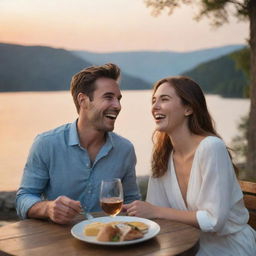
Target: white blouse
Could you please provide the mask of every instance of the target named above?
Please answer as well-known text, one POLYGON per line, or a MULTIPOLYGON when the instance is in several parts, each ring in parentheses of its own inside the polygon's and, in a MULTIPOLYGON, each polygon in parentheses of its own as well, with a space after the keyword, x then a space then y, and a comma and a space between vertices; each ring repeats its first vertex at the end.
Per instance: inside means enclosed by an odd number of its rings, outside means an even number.
POLYGON ((196 216, 201 230, 200 243, 200 249, 197 255, 210 256, 227 256, 231 255, 252 256, 256 256, 256 232, 247 224, 249 216, 248 212, 243 203, 243 195, 238 182, 236 178, 234 170, 224 142, 218 138, 213 136, 209 136, 201 141, 195 153, 188 184, 186 199, 187 207, 184 201, 180 190, 174 167, 172 153, 169 162, 168 169, 165 175, 159 178, 150 178, 147 195, 147 201, 155 205, 183 210, 197 211, 196 216))

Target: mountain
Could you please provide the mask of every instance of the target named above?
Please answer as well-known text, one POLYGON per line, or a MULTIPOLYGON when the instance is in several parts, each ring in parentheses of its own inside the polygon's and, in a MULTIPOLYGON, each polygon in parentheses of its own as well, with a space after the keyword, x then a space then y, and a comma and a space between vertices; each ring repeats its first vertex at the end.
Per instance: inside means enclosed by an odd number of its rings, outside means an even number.
POLYGON ((138 77, 152 83, 164 77, 180 74, 195 67, 201 63, 214 59, 232 52, 236 50, 241 49, 245 45, 228 45, 228 46, 206 49, 195 51, 181 53, 168 51, 162 52, 146 51, 124 52, 101 53, 97 53, 85 51, 71 51, 74 55, 82 58, 94 64, 98 64, 102 63, 111 62, 118 64, 121 68, 125 72, 130 75, 138 77))
POLYGON ((232 53, 227 55, 223 56, 216 59, 199 65, 195 68, 189 71, 183 73, 183 74, 192 78, 199 84, 206 93, 214 94, 218 94, 224 97, 236 97, 240 98, 244 97, 245 90, 249 82, 246 77, 244 73, 236 68, 235 62, 232 57, 232 53))
MULTIPOLYGON (((46 91, 69 90, 71 77, 80 70, 92 65, 91 63, 74 55, 70 52, 63 49, 58 49, 49 47, 35 46, 26 46, 10 44, 0 44, 0 91, 46 91)), ((121 88, 124 89, 149 89, 151 85, 139 78, 136 78, 122 73, 121 88)))

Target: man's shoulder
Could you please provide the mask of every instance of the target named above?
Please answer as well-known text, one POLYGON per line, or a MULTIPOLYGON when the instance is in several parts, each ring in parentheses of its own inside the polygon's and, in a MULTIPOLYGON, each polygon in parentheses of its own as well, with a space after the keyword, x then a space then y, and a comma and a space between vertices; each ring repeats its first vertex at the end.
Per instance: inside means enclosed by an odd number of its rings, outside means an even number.
POLYGON ((131 141, 124 137, 114 132, 112 132, 110 133, 111 139, 112 139, 114 144, 116 145, 120 145, 128 147, 133 147, 133 145, 131 141))
POLYGON ((49 140, 47 139, 51 140, 55 137, 58 137, 64 135, 64 133, 70 129, 70 125, 72 124, 68 123, 55 128, 41 133, 37 135, 36 140, 41 140, 39 141, 44 140, 42 141, 47 140, 49 140))

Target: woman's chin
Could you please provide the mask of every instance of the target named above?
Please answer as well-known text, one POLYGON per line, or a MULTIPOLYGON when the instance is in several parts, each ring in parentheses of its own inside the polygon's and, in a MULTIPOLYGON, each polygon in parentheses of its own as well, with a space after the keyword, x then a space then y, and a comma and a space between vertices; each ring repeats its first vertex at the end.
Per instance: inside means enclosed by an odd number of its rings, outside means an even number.
POLYGON ((166 127, 161 126, 157 125, 156 124, 155 130, 161 132, 167 132, 167 131, 166 127))

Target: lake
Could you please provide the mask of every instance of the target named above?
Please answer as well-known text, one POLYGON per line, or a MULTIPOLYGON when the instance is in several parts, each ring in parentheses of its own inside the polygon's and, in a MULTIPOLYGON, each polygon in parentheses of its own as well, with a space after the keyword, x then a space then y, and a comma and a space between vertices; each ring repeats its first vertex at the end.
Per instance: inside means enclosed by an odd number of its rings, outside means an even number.
MULTIPOLYGON (((29 92, 7 93, 0 93, 0 190, 12 190, 17 188, 19 184, 29 149, 35 136, 39 133, 51 129, 68 122, 72 122, 78 117, 75 108, 72 97, 68 91, 61 91, 59 92, 29 92)), ((154 126, 154 122, 151 113, 151 91, 123 91, 122 106, 123 108, 116 122, 115 128, 115 132, 129 139, 134 143, 137 156, 137 175, 146 175, 150 173, 150 157, 152 148, 151 137, 154 126)), ((248 114, 249 108, 249 99, 225 99, 215 95, 207 95, 206 97, 209 110, 216 122, 217 130, 229 146, 233 137, 237 135, 237 127, 241 117, 248 114)))

